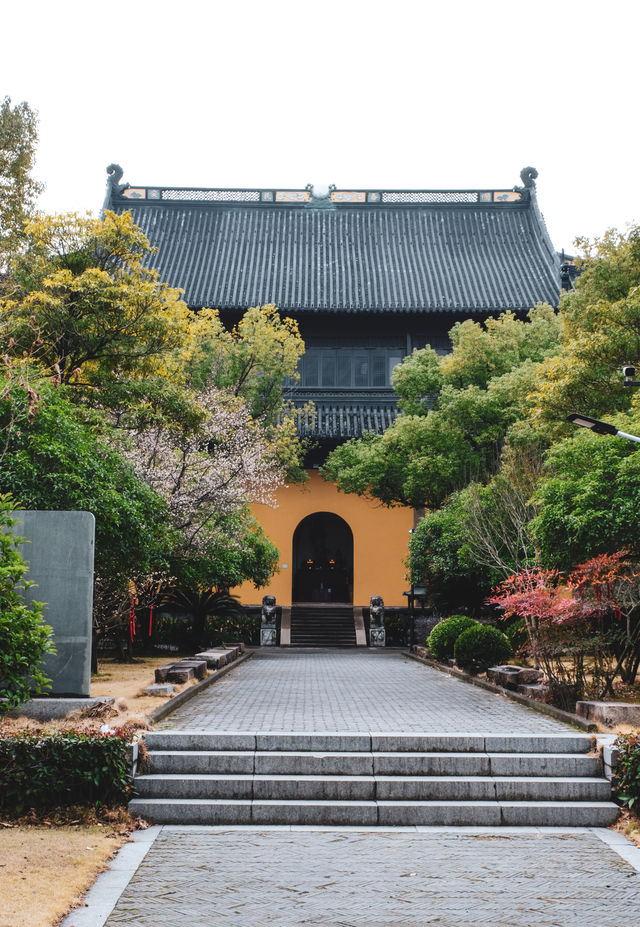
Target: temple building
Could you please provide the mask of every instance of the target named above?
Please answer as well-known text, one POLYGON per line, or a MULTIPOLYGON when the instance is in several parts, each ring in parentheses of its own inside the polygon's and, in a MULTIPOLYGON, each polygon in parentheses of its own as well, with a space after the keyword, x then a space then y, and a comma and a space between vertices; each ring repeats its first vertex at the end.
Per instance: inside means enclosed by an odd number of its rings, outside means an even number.
MULTIPOLYGON (((314 439, 315 448, 308 458, 309 482, 281 490, 276 508, 255 505, 255 515, 280 552, 280 570, 263 591, 247 584, 234 591, 246 605, 258 604, 264 593, 274 594, 287 613, 295 606, 290 643, 306 643, 303 602, 307 606, 310 628, 314 612, 330 603, 335 616, 361 613, 373 594, 382 596, 386 606, 405 606, 407 544, 415 515, 411 509, 388 509, 358 496, 345 494, 321 479, 317 469, 328 452, 343 441, 370 431, 382 433, 398 413, 390 379, 392 368, 416 348, 430 344, 438 353, 449 350, 448 332, 454 323, 469 318, 480 320, 507 310, 524 313, 541 300, 556 306, 569 273, 552 244, 538 206, 533 167, 521 171, 522 185, 498 190, 416 190, 307 188, 303 189, 199 189, 121 184, 122 170, 113 164, 104 207, 119 212, 128 210, 157 250, 152 262, 164 282, 183 289, 188 306, 217 308, 226 324, 233 325, 249 306, 274 302, 282 315, 296 318, 307 349, 300 366, 301 381, 288 389, 288 398, 300 407, 313 400, 317 414, 299 419, 300 433, 314 439)), ((355 641, 352 619, 344 642, 355 641)))

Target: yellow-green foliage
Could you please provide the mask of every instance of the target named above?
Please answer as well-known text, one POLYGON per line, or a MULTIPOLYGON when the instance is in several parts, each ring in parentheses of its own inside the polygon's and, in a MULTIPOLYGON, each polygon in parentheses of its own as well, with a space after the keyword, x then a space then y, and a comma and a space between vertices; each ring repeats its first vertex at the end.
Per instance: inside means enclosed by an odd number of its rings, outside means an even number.
POLYGON ((533 408, 532 418, 536 426, 561 431, 565 416, 572 411, 581 411, 595 416, 628 408, 631 398, 629 391, 623 388, 620 367, 640 364, 640 228, 632 228, 625 236, 612 230, 593 242, 582 240, 578 242, 586 254, 581 275, 577 278, 574 290, 564 295, 561 304, 561 329, 560 351, 543 363, 540 368, 532 398, 533 408))
POLYGON ((166 354, 184 342, 188 335, 190 314, 178 291, 160 282, 156 272, 145 267, 142 261, 152 250, 146 238, 133 223, 130 214, 116 215, 108 212, 104 221, 75 215, 36 218, 26 226, 26 251, 14 259, 12 268, 15 285, 11 298, 0 301, 0 313, 18 352, 26 351, 51 372, 57 372, 62 383, 75 383, 94 388, 113 377, 141 378, 165 373, 166 354))

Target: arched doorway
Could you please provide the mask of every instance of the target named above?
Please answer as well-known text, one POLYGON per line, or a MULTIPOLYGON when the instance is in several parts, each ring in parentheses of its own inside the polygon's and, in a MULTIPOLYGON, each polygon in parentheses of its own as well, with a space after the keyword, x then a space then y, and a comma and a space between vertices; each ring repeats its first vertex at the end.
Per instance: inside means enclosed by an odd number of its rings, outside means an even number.
POLYGON ((297 525, 293 537, 293 586, 292 597, 294 602, 330 602, 353 603, 353 536, 350 526, 340 517, 330 512, 317 512, 306 517, 297 525))

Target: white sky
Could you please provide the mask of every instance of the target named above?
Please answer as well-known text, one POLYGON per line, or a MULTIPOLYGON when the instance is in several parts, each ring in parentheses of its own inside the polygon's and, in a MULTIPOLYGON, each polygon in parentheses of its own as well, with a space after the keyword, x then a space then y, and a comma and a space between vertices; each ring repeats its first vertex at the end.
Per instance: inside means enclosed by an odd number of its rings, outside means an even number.
POLYGON ((113 0, 105 4, 82 0, 5 0, 0 11, 0 95, 27 102, 40 113, 40 142, 36 177, 47 185, 39 206, 47 212, 99 210, 104 194, 107 164, 114 161, 124 166, 124 180, 134 185, 302 187, 307 183, 334 183, 340 188, 511 188, 526 164, 538 168, 538 196, 554 245, 570 252, 576 235, 595 236, 640 220, 638 85, 640 9, 638 0, 590 0, 564 5, 554 0, 476 0, 385 0, 199 0, 113 0))

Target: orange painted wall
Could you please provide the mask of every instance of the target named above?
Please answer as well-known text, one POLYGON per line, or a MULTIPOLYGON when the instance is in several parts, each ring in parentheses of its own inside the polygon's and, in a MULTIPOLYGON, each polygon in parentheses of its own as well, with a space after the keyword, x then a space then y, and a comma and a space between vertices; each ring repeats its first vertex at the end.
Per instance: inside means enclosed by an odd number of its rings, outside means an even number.
POLYGON ((407 605, 402 593, 409 588, 403 561, 407 556, 409 532, 413 525, 413 510, 408 508, 388 509, 353 494, 340 493, 332 483, 324 481, 316 470, 309 470, 309 481, 302 485, 294 485, 279 491, 277 508, 260 505, 253 506, 253 512, 267 535, 280 551, 280 572, 274 576, 267 587, 258 590, 249 582, 233 590, 245 606, 259 604, 265 594, 275 594, 278 605, 290 606, 292 594, 292 542, 294 530, 302 519, 315 512, 330 512, 340 516, 349 524, 354 536, 354 605, 368 606, 371 595, 381 595, 387 606, 407 605))

